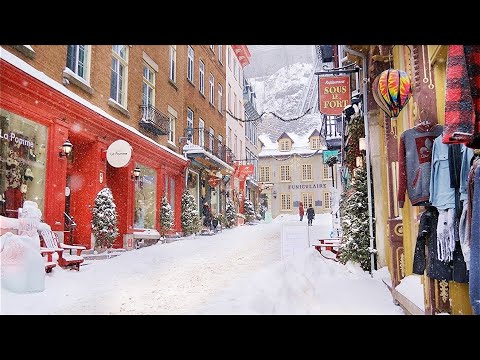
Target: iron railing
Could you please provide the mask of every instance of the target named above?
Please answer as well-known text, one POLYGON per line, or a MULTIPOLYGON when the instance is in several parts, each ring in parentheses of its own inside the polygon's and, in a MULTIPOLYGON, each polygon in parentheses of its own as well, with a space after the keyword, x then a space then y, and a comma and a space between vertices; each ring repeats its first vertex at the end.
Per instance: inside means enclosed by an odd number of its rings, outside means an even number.
POLYGON ((170 121, 167 115, 164 114, 153 106, 151 105, 140 105, 140 109, 142 110, 142 117, 139 122, 139 126, 148 131, 156 135, 167 135, 170 130, 170 121))
POLYGON ((214 135, 207 131, 203 128, 192 128, 188 127, 190 128, 185 129, 185 136, 191 145, 195 145, 199 146, 208 152, 214 155, 223 161, 232 166, 235 161, 235 157, 231 149, 218 140, 214 135))

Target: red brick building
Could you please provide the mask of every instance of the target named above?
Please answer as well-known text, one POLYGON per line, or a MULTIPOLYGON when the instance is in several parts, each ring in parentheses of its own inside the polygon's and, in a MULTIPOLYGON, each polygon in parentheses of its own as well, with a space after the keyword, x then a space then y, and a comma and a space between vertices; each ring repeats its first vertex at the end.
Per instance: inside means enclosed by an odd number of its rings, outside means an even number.
MULTIPOLYGON (((225 75, 217 54, 207 45, 191 46, 196 54, 193 81, 189 82, 189 47, 185 45, 18 45, 1 47, 0 57, 0 130, 2 135, 0 145, 0 195, 7 191, 17 194, 18 200, 36 200, 43 213, 44 219, 62 238, 69 225, 67 214, 76 221, 75 242, 91 247, 92 243, 90 226, 91 210, 96 194, 105 186, 112 189, 118 213, 120 236, 115 242, 115 247, 133 247, 133 238, 146 229, 159 229, 160 198, 165 194, 174 209, 175 219, 174 231, 181 232, 180 213, 181 194, 185 186, 186 173, 189 162, 182 152, 186 137, 187 113, 190 118, 193 110, 195 122, 201 116, 207 129, 214 128, 217 135, 225 136, 224 105, 219 112, 217 100, 219 85, 224 87, 225 75), (107 156, 107 148, 117 140, 126 140, 129 151, 121 147, 118 155, 107 156), (204 62, 205 80, 205 98, 199 91, 199 58, 204 62), (215 103, 211 105, 208 100, 209 73, 214 76, 215 103), (70 155, 59 154, 67 138, 73 146, 70 155), (134 175, 134 168, 141 169, 137 179, 134 175)), ((3 215, 15 217, 19 204, 13 202, 3 204, 3 215)))

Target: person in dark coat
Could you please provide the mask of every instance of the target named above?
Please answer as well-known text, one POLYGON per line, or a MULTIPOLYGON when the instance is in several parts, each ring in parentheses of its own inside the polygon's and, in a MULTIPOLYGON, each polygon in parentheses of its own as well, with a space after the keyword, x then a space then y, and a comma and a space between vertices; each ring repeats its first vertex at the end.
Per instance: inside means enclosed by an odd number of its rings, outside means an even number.
POLYGON ((309 204, 309 208, 308 206, 306 213, 307 212, 308 225, 311 226, 312 224, 312 222, 315 217, 315 212, 313 206, 312 208, 312 204, 309 204))
POLYGON ((300 202, 299 205, 299 211, 300 221, 302 221, 304 216, 304 207, 302 202, 300 202))
POLYGON ((204 203, 202 211, 203 217, 204 215, 203 225, 206 227, 210 228, 211 226, 211 214, 210 209, 207 203, 204 203))

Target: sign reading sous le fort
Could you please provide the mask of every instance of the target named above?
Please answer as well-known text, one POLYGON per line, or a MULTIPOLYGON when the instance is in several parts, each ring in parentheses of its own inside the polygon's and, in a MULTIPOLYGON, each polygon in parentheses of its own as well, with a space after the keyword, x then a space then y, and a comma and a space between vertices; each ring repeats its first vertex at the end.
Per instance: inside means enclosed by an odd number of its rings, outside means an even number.
POLYGON ((299 190, 307 189, 311 189, 326 188, 326 184, 305 184, 301 185, 288 185, 288 190, 294 190, 301 189, 299 190))

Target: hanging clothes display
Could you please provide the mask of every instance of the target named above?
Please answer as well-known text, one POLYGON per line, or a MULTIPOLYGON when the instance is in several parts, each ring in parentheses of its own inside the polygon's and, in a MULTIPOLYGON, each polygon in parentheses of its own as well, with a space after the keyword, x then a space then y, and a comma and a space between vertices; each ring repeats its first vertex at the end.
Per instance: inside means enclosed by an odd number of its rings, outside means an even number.
POLYGON ((450 263, 451 262, 439 260, 437 242, 437 226, 439 213, 435 207, 427 206, 425 211, 421 214, 419 229, 415 249, 413 263, 413 273, 420 275, 424 275, 425 267, 427 276, 433 279, 451 281, 452 279, 452 267, 450 263), (428 250, 428 257, 425 253, 425 246, 428 250))
POLYGON ((473 163, 468 179, 469 191, 469 205, 471 210, 468 211, 470 219, 470 234, 469 238, 470 252, 470 261, 469 280, 470 286, 469 290, 470 300, 474 315, 480 315, 480 158, 477 158, 473 163))
POLYGON ((478 45, 448 45, 445 101, 445 131, 443 135, 443 143, 466 143, 467 147, 480 148, 480 46, 478 45))
POLYGON ((443 128, 441 125, 431 125, 428 121, 424 121, 411 129, 404 131, 400 138, 399 152, 398 156, 399 166, 398 203, 400 208, 404 207, 405 196, 406 191, 412 205, 417 206, 429 205, 430 191, 430 177, 433 140, 442 134, 443 128))

